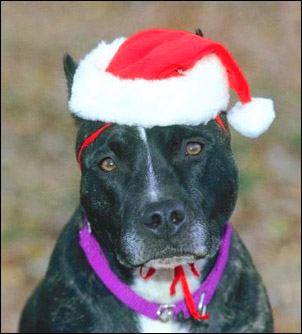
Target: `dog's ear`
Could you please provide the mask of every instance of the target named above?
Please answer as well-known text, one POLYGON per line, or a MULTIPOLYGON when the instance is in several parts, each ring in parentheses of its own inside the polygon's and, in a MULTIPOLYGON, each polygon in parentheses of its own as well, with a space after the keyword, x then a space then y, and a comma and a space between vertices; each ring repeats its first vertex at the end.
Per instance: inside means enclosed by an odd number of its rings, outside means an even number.
MULTIPOLYGON (((63 64, 65 75, 67 80, 68 94, 69 99, 71 95, 71 89, 73 82, 74 75, 78 65, 71 56, 67 53, 66 53, 63 58, 63 64)), ((84 120, 72 114, 74 120, 77 127, 80 128, 84 120)))
POLYGON ((73 81, 73 78, 78 65, 68 53, 66 53, 63 58, 63 62, 64 70, 66 76, 68 88, 69 98, 70 98, 71 93, 71 89, 73 81))
POLYGON ((204 37, 204 36, 201 29, 199 28, 197 29, 195 29, 195 34, 199 36, 204 37))
POLYGON ((227 125, 228 127, 227 115, 227 111, 221 111, 219 115, 226 127, 227 125))

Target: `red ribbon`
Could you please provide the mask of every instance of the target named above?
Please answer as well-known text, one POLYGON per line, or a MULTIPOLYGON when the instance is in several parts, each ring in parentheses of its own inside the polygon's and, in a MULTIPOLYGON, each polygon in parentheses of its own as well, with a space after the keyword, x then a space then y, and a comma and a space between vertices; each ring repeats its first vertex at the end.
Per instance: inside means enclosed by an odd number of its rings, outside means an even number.
POLYGON ((200 277, 200 275, 196 269, 194 263, 191 263, 189 264, 192 272, 196 277, 200 277))
POLYGON ((228 133, 228 132, 226 127, 220 117, 219 114, 215 117, 215 122, 224 130, 227 135, 228 133))
MULTIPOLYGON (((183 292, 187 306, 191 315, 194 319, 199 319, 208 320, 209 318, 209 314, 201 315, 199 313, 197 309, 196 308, 193 298, 189 289, 188 283, 182 266, 178 266, 174 268, 175 274, 175 276, 171 284, 170 289, 170 294, 173 295, 175 294, 175 287, 178 281, 180 280, 183 292)), ((190 264, 191 268, 192 271, 195 276, 199 276, 199 274, 196 269, 194 265, 195 264, 190 264)))
POLYGON ((150 278, 156 271, 153 267, 150 267, 148 270, 147 274, 145 275, 143 275, 143 266, 140 266, 139 272, 141 277, 146 280, 150 278))
POLYGON ((102 132, 114 124, 114 123, 109 122, 111 123, 107 123, 100 128, 89 136, 82 144, 77 157, 78 163, 80 170, 82 170, 81 161, 81 156, 84 149, 89 145, 96 140, 100 133, 102 132))

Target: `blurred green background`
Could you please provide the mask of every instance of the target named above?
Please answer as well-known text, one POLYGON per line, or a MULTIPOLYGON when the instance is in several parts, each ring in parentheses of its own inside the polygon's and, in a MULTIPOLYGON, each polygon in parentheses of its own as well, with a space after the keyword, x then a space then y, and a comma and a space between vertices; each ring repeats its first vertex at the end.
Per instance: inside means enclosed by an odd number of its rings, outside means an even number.
POLYGON ((248 247, 267 287, 274 313, 276 332, 301 333, 301 308, 300 187, 301 183, 300 156, 301 123, 300 110, 300 64, 301 6, 299 1, 185 1, 166 2, 132 1, 115 2, 65 1, 54 2, 39 1, 1 1, 2 89, 1 105, 2 109, 1 127, 2 145, 2 177, 1 278, 1 320, 2 332, 15 332, 22 307, 35 286, 44 274, 49 257, 59 233, 78 203, 80 173, 77 167, 74 151, 75 127, 67 109, 67 90, 62 68, 62 57, 65 52, 69 52, 78 60, 98 44, 101 39, 110 41, 119 36, 127 36, 145 28, 158 27, 193 31, 200 26, 206 38, 219 41, 232 52, 250 83, 253 96, 269 96, 273 98, 278 116, 271 129, 259 139, 248 139, 233 133, 233 148, 241 173, 240 195, 232 221, 248 247))

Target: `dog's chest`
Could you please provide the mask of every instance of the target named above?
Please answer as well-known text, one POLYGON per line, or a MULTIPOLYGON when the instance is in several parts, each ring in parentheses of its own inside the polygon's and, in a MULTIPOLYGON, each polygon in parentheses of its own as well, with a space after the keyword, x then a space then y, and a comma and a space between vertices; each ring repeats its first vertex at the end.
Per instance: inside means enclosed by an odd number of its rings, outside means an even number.
POLYGON ((188 326, 182 325, 174 321, 169 321, 165 323, 157 320, 153 320, 142 315, 138 315, 138 326, 140 333, 189 333, 189 329, 188 326))
MULTIPOLYGON (((173 277, 173 273, 160 271, 162 273, 156 273, 150 280, 144 280, 140 277, 136 277, 132 286, 133 290, 142 297, 149 301, 156 302, 160 304, 172 304, 182 299, 183 298, 183 294, 180 283, 176 287, 176 292, 174 296, 170 296, 170 287, 173 277)), ((176 321, 161 322, 160 320, 153 320, 138 313, 137 315, 138 326, 140 333, 189 333, 190 329, 188 325, 181 324, 176 321)), ((200 285, 199 279, 194 276, 189 270, 186 270, 189 287, 191 291, 195 291, 200 285)))

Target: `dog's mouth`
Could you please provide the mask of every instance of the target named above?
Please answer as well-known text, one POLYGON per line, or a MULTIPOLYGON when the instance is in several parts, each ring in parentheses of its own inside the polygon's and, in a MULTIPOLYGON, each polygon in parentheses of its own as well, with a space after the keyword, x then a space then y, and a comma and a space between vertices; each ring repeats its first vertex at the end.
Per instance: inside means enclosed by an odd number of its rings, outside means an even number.
POLYGON ((166 268, 174 268, 178 266, 194 263, 198 260, 204 259, 210 255, 208 246, 203 245, 199 245, 199 247, 190 247, 187 245, 172 245, 168 244, 161 248, 159 247, 152 247, 143 249, 143 246, 140 251, 133 252, 132 248, 125 249, 121 252, 116 252, 117 260, 122 264, 130 268, 141 267, 166 268))
POLYGON ((194 263, 199 260, 207 258, 208 253, 200 254, 186 253, 188 254, 171 254, 161 255, 148 259, 144 261, 140 261, 139 263, 134 263, 128 262, 125 258, 118 255, 117 253, 117 258, 120 263, 128 267, 147 267, 151 268, 152 267, 156 269, 169 269, 174 268, 177 266, 189 264, 194 263))
POLYGON ((139 264, 141 266, 151 267, 161 269, 175 268, 176 266, 194 263, 198 260, 206 258, 208 254, 205 248, 204 248, 202 252, 195 253, 191 252, 165 252, 159 255, 147 260, 143 263, 139 264))
POLYGON ((143 264, 147 267, 152 267, 158 269, 164 269, 175 268, 176 266, 183 265, 191 263, 193 263, 197 260, 196 256, 192 255, 186 255, 182 256, 175 256, 171 257, 154 259, 150 260, 143 264))

